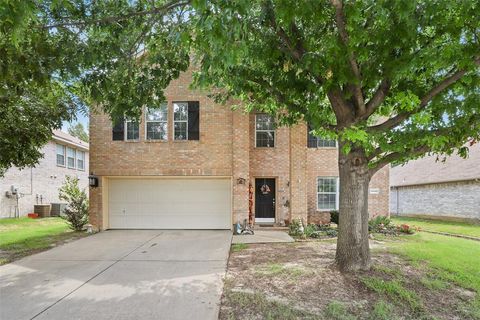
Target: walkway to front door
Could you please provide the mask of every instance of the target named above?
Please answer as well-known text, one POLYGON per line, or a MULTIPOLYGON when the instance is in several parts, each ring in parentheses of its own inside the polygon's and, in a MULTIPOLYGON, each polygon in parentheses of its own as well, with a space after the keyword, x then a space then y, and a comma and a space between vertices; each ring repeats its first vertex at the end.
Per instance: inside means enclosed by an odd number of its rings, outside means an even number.
POLYGON ((275 178, 255 178, 255 223, 275 223, 275 197, 276 193, 275 178))

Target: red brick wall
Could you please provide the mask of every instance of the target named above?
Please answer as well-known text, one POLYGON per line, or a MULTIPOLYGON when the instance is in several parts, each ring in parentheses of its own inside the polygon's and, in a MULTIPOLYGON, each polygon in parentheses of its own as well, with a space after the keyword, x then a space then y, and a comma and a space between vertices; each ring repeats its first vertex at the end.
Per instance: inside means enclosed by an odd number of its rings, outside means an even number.
MULTIPOLYGON (((169 112, 168 119, 169 137, 168 141, 145 141, 145 123, 143 119, 140 125, 140 142, 112 141, 112 128, 110 118, 104 114, 92 114, 90 118, 90 171, 100 177, 101 185, 97 188, 90 190, 90 219, 92 224, 100 229, 106 224, 102 220, 102 189, 102 178, 110 176, 231 176, 233 185, 233 223, 248 218, 248 182, 254 184, 255 177, 276 178, 276 222, 280 223, 291 218, 301 218, 316 223, 329 221, 329 214, 316 211, 317 176, 338 176, 337 161, 337 148, 323 148, 315 149, 307 148, 306 126, 302 123, 291 128, 284 127, 276 128, 275 148, 255 148, 255 114, 244 114, 240 111, 232 111, 230 107, 216 104, 202 92, 189 89, 192 71, 188 71, 170 84, 165 93, 168 102, 169 112), (173 141, 173 101, 190 101, 200 101, 200 141, 173 141), (246 179, 245 184, 238 184, 238 178, 246 179)), ((388 169, 382 169, 372 180, 371 187, 381 189, 379 194, 370 196, 370 212, 375 215, 388 213, 388 169)))

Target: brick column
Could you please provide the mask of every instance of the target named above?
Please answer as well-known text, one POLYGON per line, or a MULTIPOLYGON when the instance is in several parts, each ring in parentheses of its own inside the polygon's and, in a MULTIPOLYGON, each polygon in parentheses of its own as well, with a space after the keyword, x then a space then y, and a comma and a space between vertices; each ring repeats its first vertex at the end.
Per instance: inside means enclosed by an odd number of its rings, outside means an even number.
POLYGON ((233 218, 232 223, 234 224, 239 220, 242 224, 244 219, 248 219, 248 198, 249 194, 248 190, 249 180, 249 115, 239 110, 234 110, 232 125, 233 123, 232 160, 233 176, 232 180, 233 186, 233 218), (243 184, 238 183, 239 178, 245 179, 243 184))
POLYGON ((306 172, 307 158, 307 130, 306 125, 302 123, 291 127, 290 134, 290 219, 297 219, 301 218, 306 224, 307 220, 307 176, 306 172))

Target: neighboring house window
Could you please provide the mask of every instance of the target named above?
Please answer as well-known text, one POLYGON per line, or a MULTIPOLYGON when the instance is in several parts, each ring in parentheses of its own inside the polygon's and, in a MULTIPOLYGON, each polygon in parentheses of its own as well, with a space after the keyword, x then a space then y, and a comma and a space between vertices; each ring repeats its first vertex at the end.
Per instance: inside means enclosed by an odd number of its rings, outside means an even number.
POLYGON ((308 127, 308 131, 307 136, 308 134, 307 140, 307 144, 308 148, 320 148, 324 147, 335 148, 337 147, 337 141, 335 140, 328 139, 324 139, 321 137, 316 136, 311 133, 312 129, 309 125, 308 127))
POLYGON ((173 102, 174 118, 174 140, 199 140, 199 101, 190 101, 186 102, 173 102))
POLYGON ((317 210, 338 210, 338 204, 339 186, 337 177, 317 177, 317 210))
POLYGON ((58 144, 56 146, 56 162, 58 166, 65 166, 65 146, 58 144))
POLYGON ((75 168, 75 162, 76 154, 75 149, 68 147, 67 148, 67 164, 68 168, 75 168))
POLYGON ((128 141, 134 141, 139 140, 139 123, 135 121, 130 120, 126 120, 125 123, 125 140, 128 141))
POLYGON ((255 117, 256 143, 256 147, 274 147, 275 143, 275 126, 274 119, 270 115, 262 114, 256 114, 255 117))
POLYGON ((80 170, 85 170, 85 152, 83 151, 78 151, 77 149, 77 169, 80 170))
POLYGON ((147 108, 145 113, 146 121, 146 140, 167 140, 168 136, 167 134, 168 130, 168 106, 166 103, 157 108, 147 108))

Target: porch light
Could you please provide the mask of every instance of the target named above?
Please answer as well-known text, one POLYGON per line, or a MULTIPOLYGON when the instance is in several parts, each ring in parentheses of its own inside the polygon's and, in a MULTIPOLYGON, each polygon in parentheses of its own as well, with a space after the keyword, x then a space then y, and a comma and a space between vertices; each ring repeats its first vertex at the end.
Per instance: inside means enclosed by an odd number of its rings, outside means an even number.
POLYGON ((90 187, 94 188, 98 187, 98 177, 92 174, 88 176, 89 184, 90 187))

